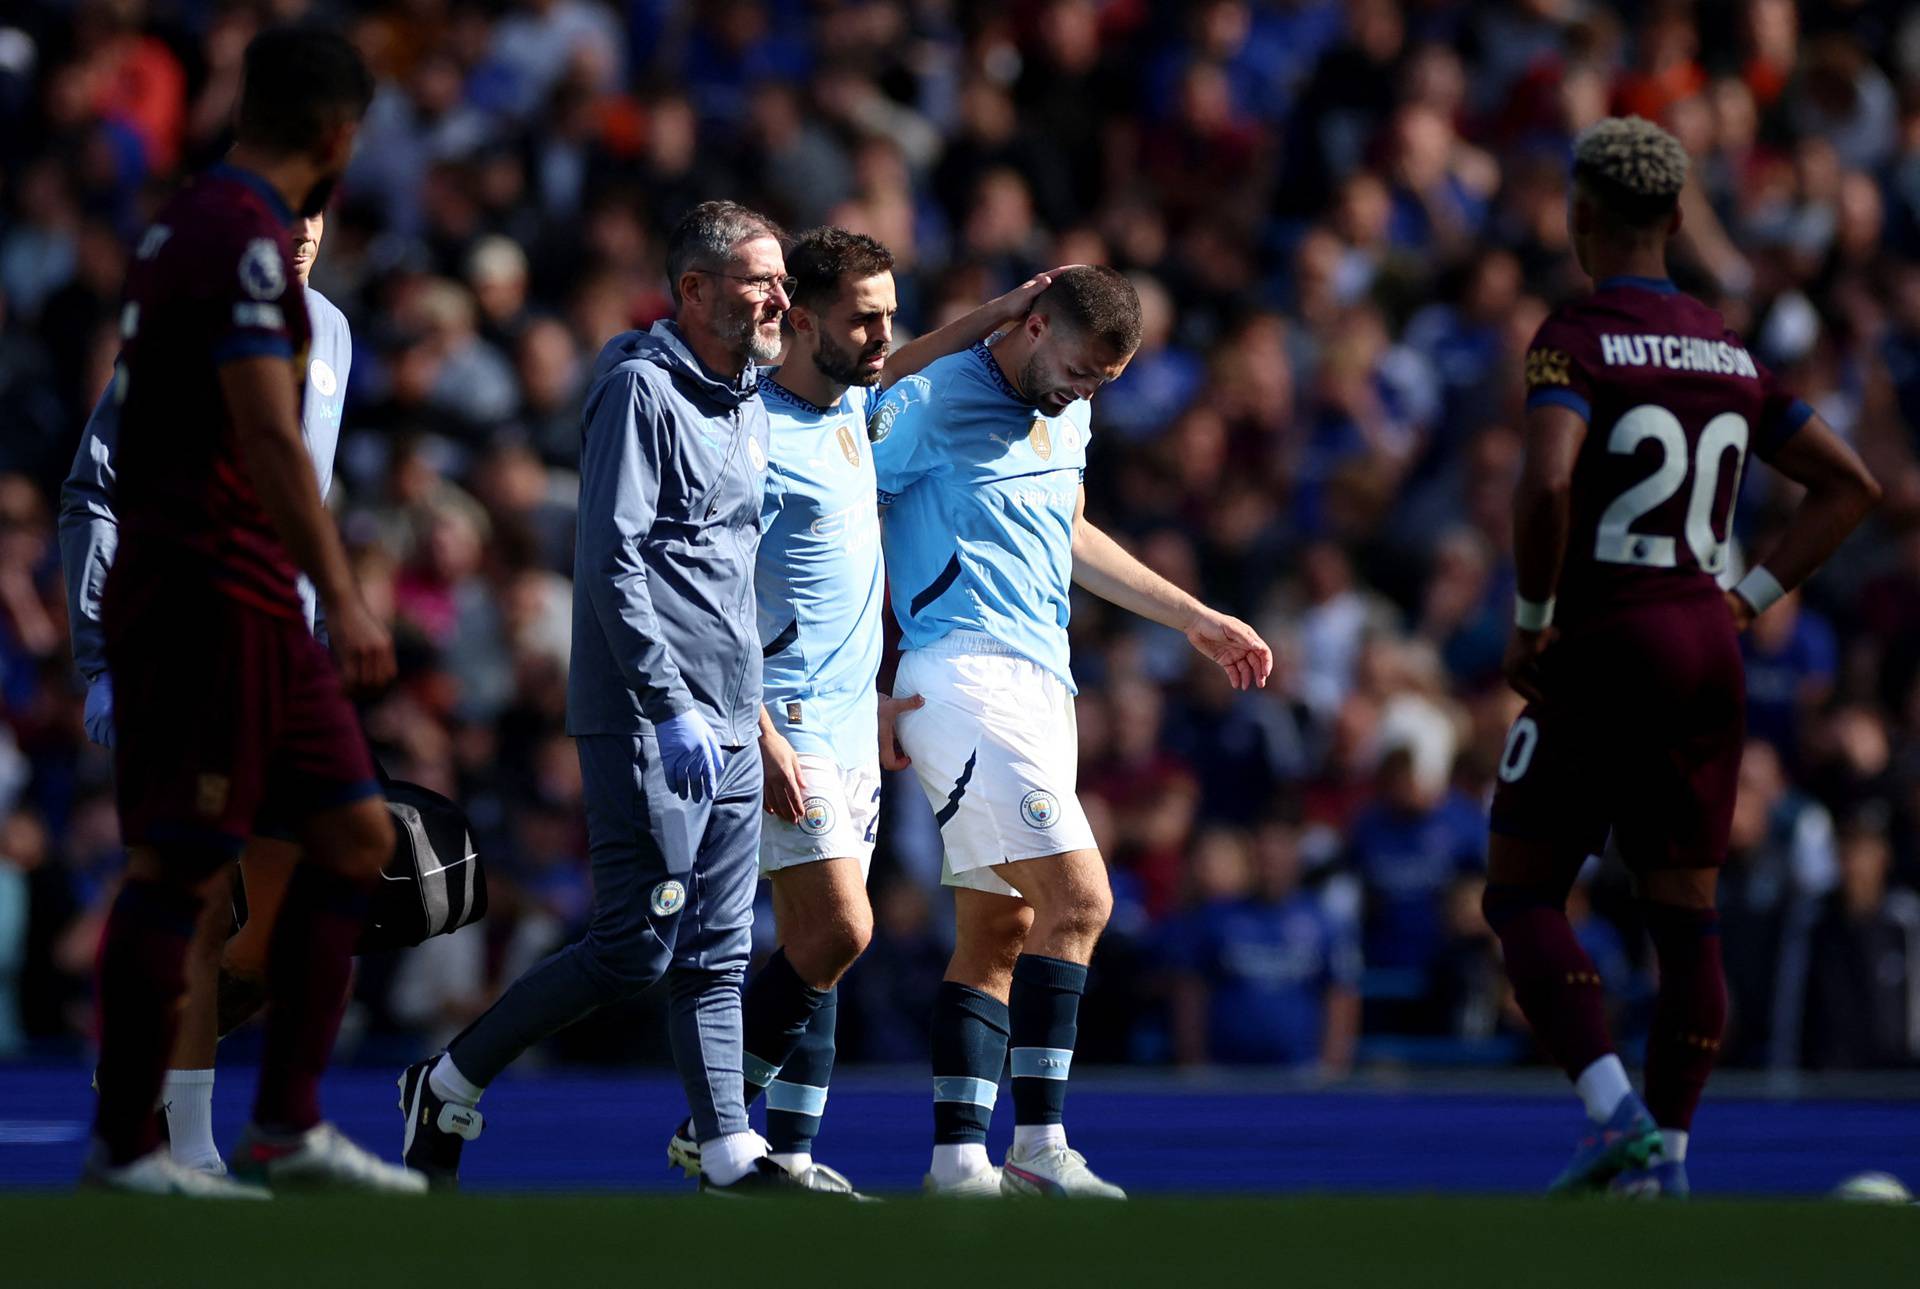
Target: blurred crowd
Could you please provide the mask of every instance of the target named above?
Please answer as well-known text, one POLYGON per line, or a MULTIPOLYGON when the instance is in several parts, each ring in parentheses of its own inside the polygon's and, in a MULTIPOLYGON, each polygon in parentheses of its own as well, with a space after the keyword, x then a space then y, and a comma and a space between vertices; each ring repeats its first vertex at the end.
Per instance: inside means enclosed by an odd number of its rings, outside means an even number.
MULTIPOLYGON (((1920 1064, 1920 467, 1920 7, 1882 0, 1583 3, 1578 0, 704 0, 21 0, 0 26, 0 1054, 79 1041, 99 920, 120 863, 106 755, 84 742, 51 517, 81 423, 108 376, 128 242, 168 186, 221 152, 245 41, 265 22, 312 16, 344 24, 380 81, 312 279, 352 322, 354 354, 333 502, 369 596, 395 623, 404 678, 364 716, 386 769, 461 799, 494 882, 489 921, 407 955, 363 963, 352 1043, 383 1054, 440 1042, 531 961, 577 932, 589 901, 578 766, 562 730, 579 393, 603 341, 667 313, 663 235, 692 203, 721 195, 760 206, 794 230, 829 221, 878 236, 896 255, 904 334, 924 331, 1050 264, 1107 261, 1131 273, 1146 307, 1146 341, 1127 374, 1096 399, 1089 512, 1164 575, 1257 624, 1277 648, 1270 687, 1237 695, 1174 634, 1090 601, 1075 605, 1082 792, 1119 892, 1081 1025, 1087 1061, 1277 1063, 1334 1074, 1364 1062, 1521 1062, 1532 1055, 1479 912, 1489 787, 1517 701, 1497 679, 1512 597, 1509 502, 1521 445, 1520 356, 1550 307, 1585 288, 1564 230, 1569 140, 1601 115, 1632 112, 1666 123, 1694 156, 1675 277, 1710 302, 1868 459, 1888 491, 1884 510, 1821 578, 1763 618, 1746 642, 1751 723, 1724 896, 1732 1064, 1833 1069, 1920 1064)), ((844 987, 842 1052, 851 1060, 923 1061, 928 1005, 949 947, 935 830, 912 784, 890 784, 875 872, 876 943, 844 987)), ((1596 856, 1573 896, 1579 926, 1630 1036, 1648 1012, 1651 965, 1623 869, 1596 856)), ((1748 471, 1737 511, 1742 548, 1762 550, 1794 498, 1764 467, 1748 471)), ((639 1057, 654 1030, 619 1014, 561 1038, 562 1056, 639 1057)))

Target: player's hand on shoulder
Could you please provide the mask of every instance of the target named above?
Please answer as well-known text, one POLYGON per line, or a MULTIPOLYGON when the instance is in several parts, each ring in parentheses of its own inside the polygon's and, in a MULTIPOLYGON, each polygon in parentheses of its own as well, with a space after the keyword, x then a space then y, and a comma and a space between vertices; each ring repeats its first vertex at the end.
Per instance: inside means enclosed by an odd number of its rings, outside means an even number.
POLYGON ((805 783, 798 757, 790 742, 770 727, 760 734, 760 751, 763 767, 765 808, 767 812, 790 824, 798 824, 804 816, 805 783))
POLYGON ((1550 627, 1538 632, 1515 628, 1509 638, 1502 664, 1502 672, 1511 688, 1530 702, 1544 702, 1539 663, 1540 658, 1557 637, 1557 629, 1550 627))
POLYGON ((1273 661, 1272 650, 1253 628, 1240 619, 1208 609, 1202 609, 1185 629, 1185 635, 1196 650, 1223 668, 1235 689, 1242 690, 1265 686, 1272 670, 1273 661))
POLYGON ((1729 590, 1724 592, 1724 598, 1737 630, 1743 632, 1749 628, 1758 616, 1752 605, 1735 592, 1729 590))
POLYGON ((377 620, 358 595, 353 595, 346 603, 329 607, 327 617, 329 635, 333 651, 340 664, 347 687, 352 690, 377 689, 391 682, 397 671, 392 637, 383 624, 377 620))
POLYGON ((879 757, 882 768, 886 770, 906 769, 912 762, 900 747, 897 736, 896 723, 900 714, 925 707, 925 699, 920 694, 899 698, 882 695, 879 699, 878 709, 879 757))

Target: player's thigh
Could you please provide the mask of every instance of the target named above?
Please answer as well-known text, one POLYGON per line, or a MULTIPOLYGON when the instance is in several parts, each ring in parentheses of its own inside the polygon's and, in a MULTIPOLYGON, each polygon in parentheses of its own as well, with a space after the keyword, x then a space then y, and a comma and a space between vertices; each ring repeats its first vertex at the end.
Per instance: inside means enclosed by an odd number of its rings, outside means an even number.
POLYGON ((240 852, 267 788, 266 771, 280 714, 285 658, 276 620, 210 591, 191 592, 168 613, 156 605, 124 617, 109 644, 108 660, 115 686, 116 796, 126 845, 159 847, 176 856, 200 849, 208 856, 200 880, 240 852))
POLYGON ((1038 920, 1083 923, 1094 930, 1104 927, 1113 903, 1106 865, 1097 849, 1087 848, 998 865, 994 871, 1033 907, 1038 920))
POLYGON ((838 857, 782 869, 770 875, 777 938, 797 972, 816 988, 828 988, 867 947, 872 937, 873 917, 861 863, 853 857, 838 857))
POLYGON ((256 820, 256 829, 277 836, 293 835, 301 846, 304 860, 358 880, 374 881, 393 853, 394 833, 362 729, 329 654, 295 622, 283 626, 283 644, 286 658, 283 707, 268 768, 268 783, 256 820))
POLYGON ((1604 849, 1612 816, 1615 779, 1604 731, 1596 727, 1596 717, 1582 710, 1546 704, 1529 704, 1511 725, 1496 771, 1496 785, 1491 808, 1490 883, 1527 884, 1557 880, 1570 855, 1575 863, 1604 849))

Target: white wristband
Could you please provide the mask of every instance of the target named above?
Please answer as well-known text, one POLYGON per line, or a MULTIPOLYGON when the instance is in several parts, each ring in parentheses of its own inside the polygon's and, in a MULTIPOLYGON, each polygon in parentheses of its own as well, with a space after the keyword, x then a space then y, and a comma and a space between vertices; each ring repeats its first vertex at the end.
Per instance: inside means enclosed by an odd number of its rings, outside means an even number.
POLYGON ((1557 598, 1551 597, 1543 602, 1530 601, 1516 594, 1514 621, 1519 629, 1531 632, 1543 631, 1552 624, 1557 598))
POLYGON ((1733 588, 1734 593, 1751 606, 1756 616, 1763 613, 1785 595, 1785 589, 1775 576, 1762 564, 1755 564, 1733 588))

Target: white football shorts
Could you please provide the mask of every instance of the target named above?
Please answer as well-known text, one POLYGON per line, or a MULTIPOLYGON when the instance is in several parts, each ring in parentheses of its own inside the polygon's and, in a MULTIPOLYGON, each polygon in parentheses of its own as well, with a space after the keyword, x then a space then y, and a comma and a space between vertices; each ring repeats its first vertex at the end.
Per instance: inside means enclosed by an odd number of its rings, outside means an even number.
POLYGON ((870 870, 877 827, 881 782, 877 759, 860 766, 845 769, 830 757, 809 753, 798 754, 805 794, 803 799, 804 815, 799 825, 769 816, 763 817, 760 847, 760 871, 764 874, 822 860, 851 857, 860 860, 863 881, 870 870))
POLYGON ((925 707, 900 714, 895 730, 940 824, 944 848, 943 883, 1014 897, 1019 893, 990 869, 1000 864, 1096 847, 1092 831, 1076 795, 1078 742, 1073 695, 1059 678, 984 633, 954 632, 929 646, 904 653, 896 676, 895 697, 924 696, 925 707))

